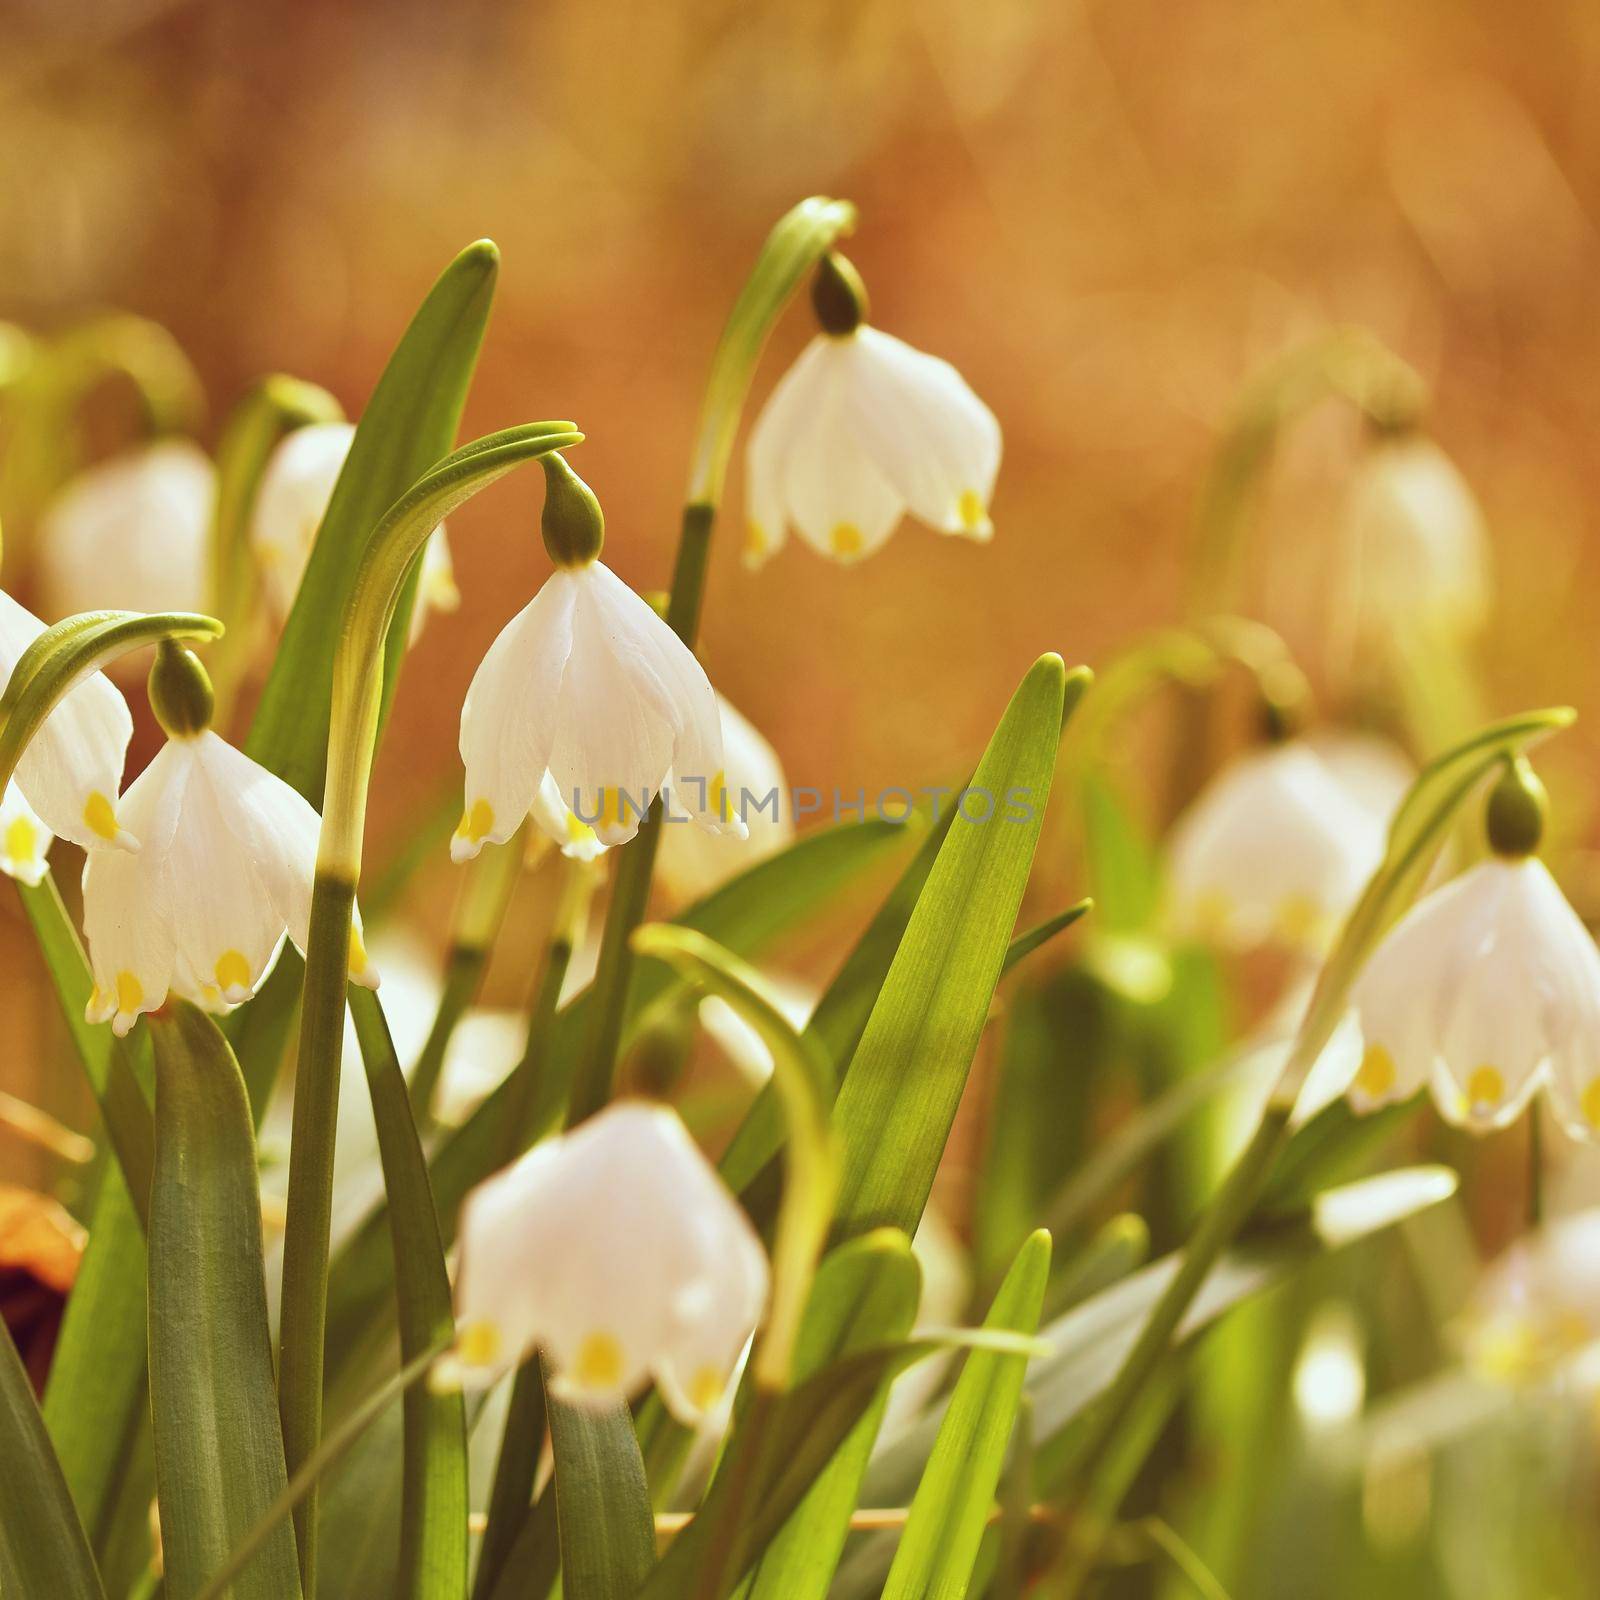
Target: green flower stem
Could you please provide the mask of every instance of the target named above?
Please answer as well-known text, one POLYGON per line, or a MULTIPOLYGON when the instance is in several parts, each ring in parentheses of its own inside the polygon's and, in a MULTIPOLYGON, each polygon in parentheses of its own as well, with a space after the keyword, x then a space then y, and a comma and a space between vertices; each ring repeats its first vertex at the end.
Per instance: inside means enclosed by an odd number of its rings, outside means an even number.
POLYGON ((444 985, 436 1015, 409 1081, 410 1102, 420 1130, 431 1126, 433 1105, 451 1037, 465 1012, 477 997, 491 952, 501 928, 522 869, 527 839, 526 823, 505 845, 482 852, 467 868, 457 904, 447 957, 444 985))

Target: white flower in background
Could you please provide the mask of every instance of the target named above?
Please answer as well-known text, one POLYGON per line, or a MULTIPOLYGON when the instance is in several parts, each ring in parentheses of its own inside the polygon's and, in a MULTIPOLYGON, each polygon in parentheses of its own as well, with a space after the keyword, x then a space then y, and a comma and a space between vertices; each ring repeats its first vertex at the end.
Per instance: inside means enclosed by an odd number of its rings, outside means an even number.
POLYGON ((486 1385, 540 1347, 552 1369, 552 1388, 563 1397, 600 1404, 626 1397, 652 1376, 674 1416, 692 1425, 716 1407, 766 1302, 769 1274, 765 1254, 747 1218, 670 1107, 621 1100, 567 1134, 546 1140, 469 1195, 462 1211, 455 1364, 464 1383, 486 1385))
MULTIPOLYGON (((290 612, 313 545, 356 431, 350 422, 308 425, 290 432, 276 447, 262 475, 251 520, 250 539, 272 608, 281 619, 290 612)), ((445 530, 442 523, 425 544, 411 638, 418 636, 428 611, 453 611, 460 604, 445 530)))
MULTIPOLYGON (((302 953, 307 939, 320 818, 299 793, 209 730, 209 686, 193 656, 163 646, 151 675, 151 703, 171 737, 122 798, 123 813, 141 846, 137 853, 91 851, 83 873, 84 927, 95 986, 85 1011, 89 1022, 111 1022, 118 1036, 127 1034, 140 1014, 160 1008, 170 991, 211 1011, 225 1011, 251 998, 272 968, 286 935, 302 953), (204 700, 183 700, 181 683, 204 684, 204 700), (169 686, 181 673, 180 688, 160 692, 163 675, 169 686)), ((350 939, 349 978, 376 988, 377 973, 365 955, 358 916, 350 939)))
POLYGON ((210 588, 210 536, 216 491, 216 468, 192 440, 172 438, 137 446, 88 469, 70 481, 44 509, 38 539, 41 589, 47 613, 57 618, 103 607, 149 612, 207 610, 210 588))
POLYGON ((677 802, 678 785, 668 781, 674 800, 662 829, 656 873, 672 896, 683 902, 703 897, 733 876, 790 844, 795 834, 786 776, 776 751, 760 732, 719 693, 717 699, 724 750, 727 794, 732 811, 746 824, 748 835, 716 834, 688 825, 677 802))
POLYGON ((1600 952, 1542 863, 1530 856, 1488 859, 1425 898, 1401 921, 1374 953, 1353 997, 1366 1049, 1349 1093, 1358 1111, 1409 1097, 1427 1084, 1445 1118, 1482 1131, 1513 1121, 1542 1083, 1563 1125, 1577 1137, 1600 1136, 1600 952))
POLYGON ((861 560, 881 547, 907 512, 936 531, 987 541, 993 534, 988 508, 1000 462, 1001 432, 997 419, 952 366, 866 324, 864 296, 852 267, 831 255, 819 267, 812 295, 823 328, 776 386, 751 431, 747 462, 747 565, 760 566, 784 544, 790 523, 821 554, 846 562, 861 560))
MULTIPOLYGON (((122 693, 103 675, 97 672, 73 687, 58 703, 24 750, 16 768, 15 783, 29 806, 53 833, 85 848, 109 844, 125 849, 137 848, 138 840, 120 824, 117 798, 133 723, 122 693)), ((8 680, 22 654, 45 630, 45 624, 0 589, 0 680, 8 680)))
POLYGON ((1388 820, 1357 799, 1313 750, 1301 741, 1289 741, 1241 757, 1219 774, 1175 824, 1170 843, 1170 918, 1176 932, 1242 948, 1271 940, 1314 950, 1325 946, 1382 858, 1388 820))
MULTIPOLYGON (((743 836, 747 831, 727 786, 716 696, 697 658, 653 609, 597 559, 603 523, 594 497, 559 456, 548 456, 544 534, 557 569, 530 603, 500 633, 475 674, 461 712, 460 745, 466 776, 463 816, 450 844, 453 860, 471 859, 487 843, 503 843, 516 832, 551 775, 561 801, 608 846, 631 839, 671 772, 674 776, 673 803, 709 831, 743 836)), ((567 841, 567 822, 562 822, 558 842, 567 841)))
POLYGON ((47 867, 47 856, 53 835, 28 804, 13 781, 8 784, 0 801, 0 872, 31 886, 41 882, 47 867))
POLYGON ((1600 1209, 1591 1209, 1561 1219, 1516 1242, 1486 1269, 1471 1297, 1461 1328, 1467 1365, 1484 1377, 1505 1382, 1522 1382, 1547 1376, 1565 1359, 1600 1340, 1600 1209))
POLYGON ((1490 602, 1490 543, 1482 512, 1460 471, 1431 439, 1412 433, 1380 441, 1371 448, 1351 479, 1343 514, 1344 561, 1341 569, 1347 592, 1346 600, 1358 641, 1404 637, 1463 639, 1479 631, 1487 619, 1490 602))
MULTIPOLYGON (((769 1045, 741 1013, 717 995, 705 995, 697 1005, 700 1023, 741 1077, 754 1088, 761 1088, 771 1077, 775 1066, 769 1045)), ((764 995, 797 1031, 804 1031, 820 995, 815 985, 787 976, 762 973, 764 995)))

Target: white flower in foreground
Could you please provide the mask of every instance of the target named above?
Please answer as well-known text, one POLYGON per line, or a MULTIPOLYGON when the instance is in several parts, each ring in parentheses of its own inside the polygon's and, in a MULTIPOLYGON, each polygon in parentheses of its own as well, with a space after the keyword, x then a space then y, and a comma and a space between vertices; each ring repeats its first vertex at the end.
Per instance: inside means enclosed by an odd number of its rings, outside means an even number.
POLYGON ((568 1133, 545 1141, 469 1194, 462 1213, 455 1364, 464 1382, 483 1386, 540 1347, 552 1369, 552 1388, 563 1397, 600 1404, 627 1396, 652 1376, 674 1416, 692 1425, 716 1406, 765 1305, 769 1276, 765 1255, 747 1217, 701 1153, 673 1109, 638 1101, 621 1101, 568 1133))
POLYGON ((783 545, 790 523, 815 550, 844 562, 860 560, 880 548, 907 512, 936 531, 988 541, 993 531, 988 508, 1000 462, 1001 432, 997 419, 952 366, 866 324, 864 294, 849 264, 831 255, 819 267, 812 295, 823 328, 776 386, 752 429, 747 460, 747 565, 760 566, 783 545))
POLYGON ((746 834, 724 772, 722 736, 715 695, 699 661, 655 611, 597 559, 603 523, 595 498, 559 456, 547 456, 543 534, 558 568, 531 602, 500 633, 475 674, 461 712, 460 749, 466 771, 464 814, 450 844, 455 861, 474 858, 485 843, 503 843, 514 834, 539 797, 548 771, 563 803, 608 846, 631 839, 672 772, 674 805, 711 832, 746 834))
POLYGON ((1600 1209, 1590 1209, 1559 1220, 1514 1243, 1485 1271, 1472 1296, 1462 1327, 1467 1365, 1485 1377, 1509 1383, 1547 1376, 1563 1359, 1600 1340, 1600 1209))
MULTIPOLYGON (((310 552, 356 432, 353 423, 331 423, 306 426, 292 431, 277 445, 263 473, 252 515, 250 539, 273 610, 282 619, 291 610, 310 552)), ((441 523, 426 544, 412 625, 412 639, 418 635, 428 611, 453 611, 460 604, 445 529, 441 523)))
POLYGON ((47 867, 47 856, 53 835, 28 804, 13 781, 8 784, 0 801, 0 872, 31 886, 41 882, 47 867))
POLYGON ((1243 947, 1271 940, 1316 950, 1327 943, 1383 856, 1387 819, 1364 805, 1337 778, 1320 757, 1300 741, 1289 741, 1240 758, 1219 774, 1175 824, 1170 843, 1170 918, 1177 932, 1243 947))
POLYGON ((69 482, 44 511, 38 538, 41 585, 47 613, 57 617, 107 607, 149 612, 207 609, 210 584, 210 532, 216 492, 216 468, 193 441, 170 438, 135 447, 88 469, 69 482))
MULTIPOLYGON (((151 700, 170 739, 123 796, 123 812, 142 845, 136 854, 91 851, 83 873, 84 925, 94 985, 85 1013, 90 1022, 110 1021, 119 1036, 127 1034, 140 1014, 160 1008, 170 991, 211 1011, 225 1011, 251 998, 273 966, 286 935, 302 953, 306 946, 320 822, 317 812, 295 790, 209 730, 209 686, 193 656, 163 646, 151 675, 151 700)), ((364 952, 358 916, 350 940, 349 978, 375 988, 378 976, 364 952)))
MULTIPOLYGON (((110 844, 126 849, 137 848, 137 839, 120 824, 117 798, 133 723, 122 693, 103 675, 97 672, 72 688, 58 703, 24 750, 16 769, 15 784, 31 808, 53 833, 86 848, 110 844)), ((0 589, 0 681, 8 680, 23 652, 45 631, 45 624, 0 589)))
POLYGON ((1463 638, 1477 632, 1487 619, 1490 603, 1490 544, 1482 512, 1461 473, 1435 443, 1421 434, 1407 434, 1375 443, 1352 478, 1344 508, 1344 584, 1357 638, 1366 640, 1410 636, 1463 638))

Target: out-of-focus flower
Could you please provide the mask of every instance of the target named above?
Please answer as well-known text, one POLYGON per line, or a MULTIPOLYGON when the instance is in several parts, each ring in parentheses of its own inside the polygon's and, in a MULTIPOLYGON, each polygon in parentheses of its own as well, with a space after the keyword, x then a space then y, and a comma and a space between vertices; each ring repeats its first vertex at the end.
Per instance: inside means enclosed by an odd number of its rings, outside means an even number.
POLYGON ((746 1217, 670 1107, 621 1100, 568 1133, 545 1141, 469 1195, 463 1210, 455 1363, 464 1383, 487 1384, 538 1346, 551 1364, 553 1389, 571 1399, 602 1404, 631 1394, 650 1374, 674 1415, 692 1425, 717 1405, 765 1304, 770 1273, 760 1243, 746 1217))
MULTIPOLYGON (((652 608, 599 561, 601 518, 595 498, 559 456, 543 458, 549 484, 544 519, 545 540, 559 566, 536 596, 500 633, 475 674, 462 709, 459 745, 467 776, 463 815, 451 842, 452 858, 460 862, 510 838, 533 807, 549 772, 562 802, 608 846, 632 838, 671 771, 675 778, 674 803, 710 832, 746 834, 727 788, 720 719, 712 687, 694 654, 652 608)), ((562 820, 555 835, 558 844, 573 843, 569 820, 562 820)))
MULTIPOLYGON (((753 1087, 759 1088, 771 1078, 774 1066, 771 1050, 757 1030, 733 1007, 717 995, 707 995, 699 1001, 698 1013, 701 1024, 742 1078, 753 1087)), ((796 1030, 803 1030, 818 1000, 818 992, 815 986, 790 977, 763 974, 763 992, 796 1030)))
POLYGON ((1476 633, 1488 618, 1490 590, 1490 548, 1484 517, 1466 481, 1445 453, 1424 435, 1409 433, 1375 443, 1353 476, 1344 509, 1342 579, 1357 646, 1403 637, 1460 641, 1476 633))
MULTIPOLYGON (((137 848, 138 841, 118 822, 117 801, 127 748, 132 734, 132 717, 121 694, 104 675, 96 673, 72 688, 58 703, 22 753, 14 781, 29 806, 53 833, 86 848, 110 844, 125 849, 137 848)), ((45 631, 45 624, 0 589, 0 679, 8 680, 23 652, 45 631)))
MULTIPOLYGON (((287 935, 303 953, 307 939, 320 818, 299 793, 209 730, 209 684, 203 712, 179 718, 172 690, 160 691, 164 674, 184 674, 184 681, 205 684, 203 671, 191 655, 163 646, 152 674, 152 703, 170 738, 123 797, 123 811, 141 844, 137 853, 91 851, 83 873, 84 926, 95 984, 85 1012, 90 1023, 110 1021, 119 1037, 131 1029, 139 1014, 157 1009, 170 991, 218 1013, 250 999, 269 972, 287 935)), ((350 940, 349 977, 374 988, 378 977, 363 949, 358 916, 350 940)))
POLYGON ((1566 1358, 1600 1339, 1600 1209, 1589 1209, 1554 1222, 1516 1242, 1485 1271, 1474 1292, 1460 1328, 1468 1366, 1483 1376, 1498 1381, 1521 1382, 1547 1377, 1566 1358))
POLYGON ((1174 826, 1170 849, 1170 919, 1176 932, 1242 948, 1270 941, 1316 950, 1326 945, 1383 856, 1387 819, 1359 801, 1315 752, 1298 740, 1243 756, 1218 775, 1174 826))
MULTIPOLYGON (((692 827, 676 803, 665 812, 657 871, 668 892, 682 902, 705 896, 731 877, 790 844, 795 832, 786 775, 775 749, 752 724, 719 694, 717 698, 725 761, 727 797, 731 810, 748 828, 746 837, 692 827)), ((680 786, 670 780, 668 787, 676 802, 680 786)))
POLYGON ((69 482, 48 505, 41 520, 38 543, 41 586, 47 612, 56 618, 101 607, 150 612, 174 610, 206 611, 210 587, 210 535, 216 492, 216 468, 192 440, 169 438, 135 447, 88 469, 69 482))
MULTIPOLYGON (((917 1317, 917 1331, 924 1332, 958 1326, 967 1314, 972 1290, 972 1274, 966 1249, 942 1213, 932 1205, 926 1207, 911 1243, 922 1275, 917 1317)), ((922 1360, 893 1382, 880 1431, 886 1439, 912 1423, 941 1389, 954 1358, 951 1351, 922 1360)))
POLYGON ((28 804, 13 781, 8 784, 0 801, 0 872, 29 885, 40 884, 47 868, 47 854, 54 836, 28 804))
MULTIPOLYGON (((286 618, 292 606, 313 545, 354 437, 354 424, 327 422, 293 430, 277 445, 262 475, 251 520, 250 539, 274 613, 286 618)), ((424 548, 411 636, 415 640, 429 611, 453 611, 460 604, 445 529, 441 523, 424 548)))
POLYGON ((998 420, 952 366, 866 324, 864 299, 852 269, 832 256, 821 265, 813 296, 823 328, 773 390, 752 430, 747 458, 747 565, 760 566, 784 544, 790 523, 816 551, 844 562, 858 561, 882 547, 907 511, 935 531, 987 541, 993 532, 988 508, 1002 453, 998 420))
POLYGON ((1349 1424, 1360 1414, 1366 1394, 1366 1373, 1360 1326, 1347 1304, 1330 1301, 1311 1319, 1293 1372, 1293 1392, 1296 1406, 1306 1427, 1324 1432, 1349 1424))

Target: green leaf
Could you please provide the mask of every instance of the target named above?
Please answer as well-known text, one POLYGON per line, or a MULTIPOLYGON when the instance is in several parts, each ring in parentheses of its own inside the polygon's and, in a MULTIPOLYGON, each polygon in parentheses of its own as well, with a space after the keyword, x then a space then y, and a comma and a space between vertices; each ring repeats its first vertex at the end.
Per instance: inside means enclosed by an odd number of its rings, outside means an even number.
POLYGON ((33 1390, 8 1330, 0 1323, 0 1593, 22 1600, 48 1597, 52 1600, 106 1600, 86 1537, 34 1397, 33 1390))
POLYGON ((545 1435, 547 1403, 540 1359, 536 1353, 523 1362, 514 1378, 501 1440, 473 1587, 474 1600, 488 1600, 507 1565, 524 1522, 531 1520, 533 1493, 545 1435))
MULTIPOLYGON (((361 556, 386 510, 452 447, 485 328, 498 270, 498 250, 486 239, 469 246, 445 269, 401 338, 361 416, 349 454, 320 527, 246 743, 245 751, 314 802, 319 803, 327 744, 335 648, 361 556)), ((386 696, 397 678, 404 650, 386 650, 383 667, 386 696)), ((403 644, 410 613, 409 596, 397 609, 390 638, 403 644)))
POLYGON ((844 1144, 844 1167, 836 1225, 842 1237, 885 1223, 913 1230, 927 1198, 991 1003, 1025 890, 1051 784, 1065 701, 1066 677, 1061 658, 1047 654, 1028 671, 975 773, 971 791, 989 797, 989 820, 976 821, 958 812, 919 898, 839 1092, 833 1117, 844 1144))
MULTIPOLYGON (((949 1403, 903 1531, 884 1593, 885 1600, 957 1600, 966 1593, 1004 1463, 1027 1368, 1026 1357, 979 1350, 969 1356, 949 1403)), ((1041 1230, 1027 1240, 995 1298, 984 1327, 1031 1334, 1037 1327, 1050 1265, 1050 1236, 1041 1230)))
POLYGON ((1001 971, 1002 978, 1093 909, 1093 899, 1085 898, 1013 938, 1007 949, 1001 971))
POLYGON ((1095 896, 1103 911, 1106 931, 1132 933, 1148 928, 1156 916, 1161 889, 1159 855, 1138 830, 1125 804, 1103 775, 1089 771, 1080 781, 1086 860, 1095 896))
MULTIPOLYGON (((674 919, 678 925, 693 928, 737 954, 750 959, 831 904, 836 897, 908 836, 903 825, 871 821, 845 824, 807 836, 730 881, 674 919)), ((506 1121, 519 1087, 507 1081, 459 1128, 446 1135, 429 1165, 435 1199, 446 1243, 453 1237, 456 1213, 468 1189, 508 1160, 506 1121)), ((330 1350, 349 1349, 390 1299, 387 1223, 382 1205, 363 1222, 335 1259, 328 1306, 330 1350)), ((576 1055, 586 1037, 590 1003, 587 989, 559 1012, 541 1069, 540 1094, 530 1122, 515 1144, 514 1155, 559 1122, 576 1055)), ((683 982, 658 964, 640 971, 630 992, 629 1025, 635 1025, 647 1009, 683 982)))
MULTIPOLYGON (((820 1265, 796 1350, 796 1375, 803 1380, 860 1354, 908 1337, 920 1299, 920 1268, 904 1234, 893 1229, 859 1236, 831 1252, 820 1265)), ((862 1482, 888 1400, 889 1388, 884 1382, 765 1550, 738 1591, 742 1600, 824 1600, 844 1546, 862 1482)))
MULTIPOLYGON (((149 1232, 150 1385, 165 1562, 165 1592, 170 1600, 191 1600, 285 1489, 285 1473, 266 1309, 254 1140, 243 1082, 225 1040, 209 1018, 184 1001, 172 1001, 166 1014, 149 1022, 157 1061, 156 1145, 149 1232)), ((283 1600, 301 1593, 293 1538, 288 1527, 280 1526, 234 1583, 234 1600, 283 1600)))
POLYGON ((654 1521, 641 1457, 628 1406, 620 1401, 604 1408, 593 1408, 552 1398, 548 1407, 560 1541, 563 1600, 631 1600, 655 1560, 654 1521))
POLYGON ((205 640, 219 636, 223 626, 213 618, 180 612, 152 614, 105 610, 73 615, 44 630, 20 655, 0 697, 0 791, 11 780, 23 751, 55 706, 79 681, 126 653, 165 639, 205 640))

